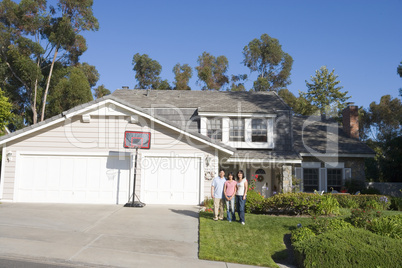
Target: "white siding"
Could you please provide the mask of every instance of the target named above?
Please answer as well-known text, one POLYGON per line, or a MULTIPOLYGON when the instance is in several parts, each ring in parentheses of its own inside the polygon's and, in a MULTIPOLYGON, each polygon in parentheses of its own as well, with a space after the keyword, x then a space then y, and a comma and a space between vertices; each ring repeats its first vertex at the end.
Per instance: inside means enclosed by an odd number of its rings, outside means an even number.
MULTIPOLYGON (((209 155, 214 158, 214 149, 207 145, 168 128, 141 118, 138 124, 132 124, 128 122, 130 116, 109 116, 103 117, 95 116, 91 116, 90 123, 82 123, 80 114, 70 120, 48 127, 10 142, 6 145, 8 151, 12 151, 14 155, 20 152, 52 152, 65 153, 74 152, 75 154, 86 153, 131 152, 132 150, 123 148, 123 143, 124 133, 126 130, 137 131, 147 131, 151 132, 151 151, 155 153, 161 153, 174 155, 184 153, 186 154, 209 155)), ((12 161, 5 162, 3 195, 1 199, 13 200, 14 184, 16 174, 15 165, 16 157, 13 157, 12 161)), ((141 180, 137 179, 136 194, 140 194, 141 180)), ((141 175, 140 165, 137 174, 138 179, 141 175)), ((139 155, 139 161, 141 161, 141 149, 139 155)))

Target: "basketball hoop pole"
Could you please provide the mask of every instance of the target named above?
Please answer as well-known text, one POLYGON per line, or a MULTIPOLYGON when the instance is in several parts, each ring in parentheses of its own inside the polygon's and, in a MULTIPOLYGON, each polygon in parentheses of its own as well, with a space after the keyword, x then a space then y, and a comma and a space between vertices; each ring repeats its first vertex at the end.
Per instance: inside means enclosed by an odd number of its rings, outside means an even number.
POLYGON ((132 203, 132 207, 134 207, 135 195, 135 187, 136 181, 137 167, 137 163, 138 151, 139 147, 137 145, 135 148, 135 158, 134 169, 133 186, 133 192, 132 203))

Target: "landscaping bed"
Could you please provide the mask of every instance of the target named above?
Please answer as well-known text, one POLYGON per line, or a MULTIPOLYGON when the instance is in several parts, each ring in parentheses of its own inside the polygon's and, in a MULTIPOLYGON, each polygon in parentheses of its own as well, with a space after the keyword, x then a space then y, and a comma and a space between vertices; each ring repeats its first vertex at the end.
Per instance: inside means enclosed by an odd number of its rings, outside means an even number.
POLYGON ((393 207, 392 203, 396 200, 386 196, 376 195, 338 195, 326 194, 322 195, 301 193, 293 194, 282 194, 266 199, 257 193, 250 190, 246 205, 247 213, 245 226, 235 222, 230 223, 226 221, 212 221, 212 212, 200 212, 200 243, 199 258, 204 259, 272 267, 278 267, 276 263, 296 264, 300 267, 402 267, 402 212, 386 210, 393 207), (294 248, 296 259, 288 259, 294 248), (288 242, 288 249, 284 243, 288 242))

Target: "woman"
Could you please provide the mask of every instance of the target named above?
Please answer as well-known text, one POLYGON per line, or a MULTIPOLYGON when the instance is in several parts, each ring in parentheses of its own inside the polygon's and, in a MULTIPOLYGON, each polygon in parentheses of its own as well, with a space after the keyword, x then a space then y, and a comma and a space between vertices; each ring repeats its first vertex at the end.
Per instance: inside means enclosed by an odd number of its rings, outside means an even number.
POLYGON ((244 172, 240 169, 237 174, 238 181, 236 187, 236 206, 240 220, 241 224, 245 226, 245 205, 247 193, 248 185, 246 178, 244 178, 244 172))
POLYGON ((227 219, 230 223, 231 222, 233 218, 234 222, 236 220, 235 213, 235 198, 237 182, 234 180, 234 176, 232 172, 229 172, 228 176, 228 180, 226 180, 224 187, 224 195, 226 200, 227 214, 227 219))

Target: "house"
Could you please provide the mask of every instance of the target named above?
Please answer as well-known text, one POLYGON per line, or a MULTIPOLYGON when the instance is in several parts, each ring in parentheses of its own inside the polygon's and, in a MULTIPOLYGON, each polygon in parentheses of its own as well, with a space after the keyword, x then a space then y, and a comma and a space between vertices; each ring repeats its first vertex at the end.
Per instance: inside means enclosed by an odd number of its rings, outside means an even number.
POLYGON ((274 92, 240 92, 137 90, 121 89, 108 96, 76 107, 44 121, 4 136, 0 137, 2 152, 0 195, 1 201, 23 202, 124 204, 129 201, 135 188, 136 199, 148 204, 198 204, 210 195, 210 184, 220 168, 236 173, 241 168, 248 178, 257 177, 256 187, 265 197, 279 191, 292 192, 292 180, 299 177, 302 182, 299 186, 304 191, 339 189, 346 179, 364 180, 364 158, 374 157, 374 152, 356 138, 357 119, 356 106, 350 105, 345 111, 343 129, 336 123, 315 118, 294 116, 288 105, 274 92), (143 137, 150 140, 142 149, 129 148, 126 142, 144 142, 143 137), (140 136, 125 138, 125 133, 135 133, 140 136))

